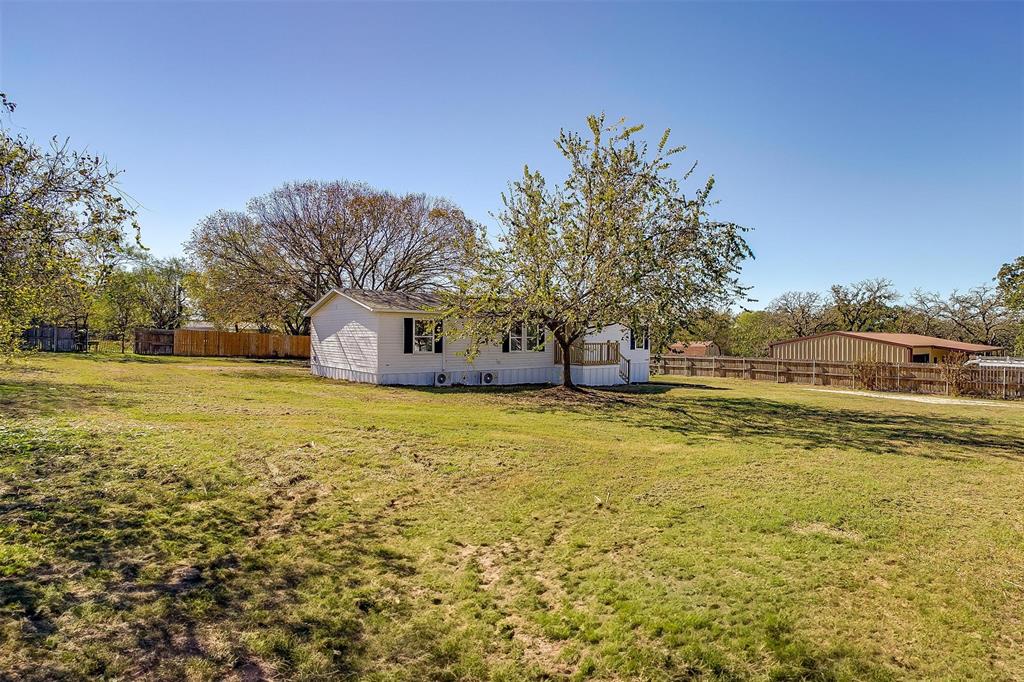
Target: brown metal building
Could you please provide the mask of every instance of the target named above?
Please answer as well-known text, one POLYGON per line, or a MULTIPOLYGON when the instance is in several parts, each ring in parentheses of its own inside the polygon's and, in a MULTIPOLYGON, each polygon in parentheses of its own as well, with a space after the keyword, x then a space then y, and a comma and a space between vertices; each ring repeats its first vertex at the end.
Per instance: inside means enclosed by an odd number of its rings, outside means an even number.
POLYGON ((1001 348, 987 345, 966 343, 916 334, 837 331, 776 342, 770 345, 770 357, 782 359, 846 362, 871 359, 881 362, 917 362, 938 363, 948 354, 958 352, 974 355, 985 355, 1001 350, 1001 348))

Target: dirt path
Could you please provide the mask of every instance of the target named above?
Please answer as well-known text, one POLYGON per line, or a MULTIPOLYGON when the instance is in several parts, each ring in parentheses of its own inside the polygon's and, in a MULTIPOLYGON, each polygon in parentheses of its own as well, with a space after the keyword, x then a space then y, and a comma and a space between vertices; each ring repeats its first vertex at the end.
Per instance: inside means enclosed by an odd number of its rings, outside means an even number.
POLYGON ((870 392, 864 391, 829 389, 808 388, 804 390, 820 392, 851 395, 863 397, 868 397, 937 404, 1007 407, 1012 407, 1014 403, 977 399, 966 399, 943 397, 870 392))

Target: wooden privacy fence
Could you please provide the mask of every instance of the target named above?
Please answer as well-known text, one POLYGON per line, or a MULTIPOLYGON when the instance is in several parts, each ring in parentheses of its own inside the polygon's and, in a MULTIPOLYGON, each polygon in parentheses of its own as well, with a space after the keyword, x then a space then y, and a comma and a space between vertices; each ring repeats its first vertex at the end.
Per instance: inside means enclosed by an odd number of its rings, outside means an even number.
POLYGON ((729 357, 688 357, 677 355, 658 355, 651 358, 652 373, 701 377, 725 377, 861 389, 915 393, 972 395, 992 398, 1015 399, 1024 398, 1024 367, 965 367, 954 377, 949 376, 941 365, 918 363, 865 363, 805 360, 729 357))
POLYGON ((135 352, 142 354, 162 354, 187 356, 308 359, 310 355, 310 336, 240 332, 226 332, 211 330, 191 330, 185 329, 165 330, 141 329, 136 331, 135 352))
POLYGON ((174 330, 154 329, 136 329, 134 337, 134 351, 137 354, 150 355, 172 355, 174 350, 174 330))
POLYGON ((174 330, 174 355, 189 356, 204 356, 307 359, 310 357, 310 340, 308 336, 301 336, 240 332, 225 332, 209 330, 174 330))

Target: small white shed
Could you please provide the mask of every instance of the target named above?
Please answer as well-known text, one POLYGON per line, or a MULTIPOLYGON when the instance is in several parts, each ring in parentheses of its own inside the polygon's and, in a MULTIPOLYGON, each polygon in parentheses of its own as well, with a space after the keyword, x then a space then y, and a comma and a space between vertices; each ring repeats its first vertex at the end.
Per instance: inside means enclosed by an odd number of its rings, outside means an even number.
MULTIPOLYGON (((562 368, 555 361, 554 343, 546 339, 542 330, 526 325, 512 330, 502 345, 482 347, 472 363, 464 356, 467 344, 464 340, 445 339, 443 324, 428 312, 439 301, 430 294, 334 288, 306 311, 311 319, 311 370, 314 375, 360 382, 400 385, 560 384, 562 368)), ((617 345, 614 353, 583 354, 597 358, 572 367, 573 381, 581 385, 612 385, 649 381, 649 341, 633 336, 625 327, 614 325, 588 334, 584 345, 617 345)))

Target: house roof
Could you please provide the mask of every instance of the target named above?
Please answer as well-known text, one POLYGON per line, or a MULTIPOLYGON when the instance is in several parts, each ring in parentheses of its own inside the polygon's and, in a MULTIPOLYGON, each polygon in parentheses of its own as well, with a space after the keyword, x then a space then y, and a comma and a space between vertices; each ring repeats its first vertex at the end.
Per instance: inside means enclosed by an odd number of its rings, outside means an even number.
POLYGON ((774 346, 812 338, 833 335, 841 335, 911 348, 916 347, 931 347, 970 353, 989 352, 998 350, 1002 347, 988 345, 967 343, 930 336, 904 333, 864 332, 834 331, 815 335, 774 342, 769 345, 774 346))
POLYGON ((673 343, 668 347, 671 349, 681 351, 687 348, 707 348, 713 345, 715 345, 713 341, 682 341, 673 343))
POLYGON ((373 312, 404 312, 413 313, 422 312, 440 304, 442 299, 436 294, 428 292, 409 292, 389 290, 369 290, 350 288, 336 288, 329 291, 310 307, 305 314, 309 316, 328 301, 335 296, 342 296, 373 312))

